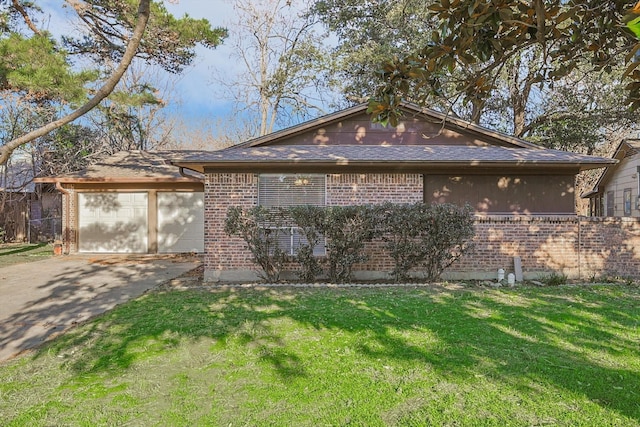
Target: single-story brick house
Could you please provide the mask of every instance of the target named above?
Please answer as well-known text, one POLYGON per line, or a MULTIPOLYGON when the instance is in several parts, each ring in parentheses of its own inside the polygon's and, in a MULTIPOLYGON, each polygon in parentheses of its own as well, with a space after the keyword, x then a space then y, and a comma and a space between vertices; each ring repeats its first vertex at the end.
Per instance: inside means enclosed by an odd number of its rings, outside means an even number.
POLYGON ((169 158, 190 153, 182 150, 179 155, 171 151, 123 151, 106 158, 82 171, 49 178, 37 178, 38 182, 52 182, 63 195, 63 247, 65 252, 112 253, 149 253, 204 252, 204 190, 203 177, 193 173, 189 174, 167 162, 169 158))
POLYGON ((640 139, 626 139, 619 144, 613 156, 619 162, 603 170, 593 189, 582 197, 590 199, 590 216, 615 217, 640 217, 640 139))
MULTIPOLYGON (((541 148, 528 142, 426 109, 404 105, 405 118, 394 129, 371 122, 364 105, 360 105, 219 151, 194 153, 173 158, 172 164, 204 175, 204 232, 205 278, 209 280, 236 281, 256 279, 255 268, 242 240, 228 237, 224 231, 224 222, 229 206, 283 206, 297 204, 334 205, 377 203, 389 201, 401 203, 426 202, 470 203, 480 217, 575 217, 575 176, 579 171, 612 165, 615 160, 541 148)), ((374 253, 366 264, 358 266, 355 276, 363 278, 385 277, 391 266, 385 254, 374 253)), ((289 249, 294 252, 297 239, 296 231, 292 229, 289 249)), ((496 227, 507 226, 502 222, 487 232, 494 236, 496 227)), ((549 266, 535 265, 542 270, 549 266)))

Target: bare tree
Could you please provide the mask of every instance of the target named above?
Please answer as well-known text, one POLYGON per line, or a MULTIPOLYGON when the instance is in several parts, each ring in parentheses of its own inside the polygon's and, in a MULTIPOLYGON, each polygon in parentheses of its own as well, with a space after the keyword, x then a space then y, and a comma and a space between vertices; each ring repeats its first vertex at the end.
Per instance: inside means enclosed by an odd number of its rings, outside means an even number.
POLYGON ((233 100, 240 114, 257 111, 257 118, 253 136, 264 135, 273 131, 276 126, 285 126, 321 113, 327 91, 323 79, 319 77, 328 57, 322 41, 323 37, 317 33, 316 21, 308 15, 309 3, 305 0, 296 2, 281 0, 235 0, 234 7, 236 17, 234 22, 229 23, 231 55, 240 62, 240 70, 236 79, 228 80, 228 69, 218 71, 215 80, 223 85, 226 89, 222 96, 233 100))
POLYGON ((177 76, 163 73, 156 67, 138 62, 134 62, 123 77, 119 85, 108 99, 99 106, 89 115, 94 127, 100 134, 100 139, 108 152, 111 153, 122 150, 146 150, 162 148, 169 144, 170 136, 174 121, 169 118, 165 109, 175 97, 175 89, 177 81, 177 76))

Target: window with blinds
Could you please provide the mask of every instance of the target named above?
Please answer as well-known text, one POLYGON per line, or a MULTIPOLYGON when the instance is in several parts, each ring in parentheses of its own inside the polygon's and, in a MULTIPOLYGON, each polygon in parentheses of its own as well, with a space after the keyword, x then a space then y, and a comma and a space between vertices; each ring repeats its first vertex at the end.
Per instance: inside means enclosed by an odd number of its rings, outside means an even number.
MULTIPOLYGON (((260 174, 258 181, 258 204, 267 207, 282 207, 306 205, 321 206, 326 205, 326 175, 312 174, 260 174)), ((291 255, 295 255, 297 248, 302 244, 307 244, 306 240, 301 234, 297 227, 290 226, 284 228, 279 236, 279 245, 281 249, 291 255)), ((325 255, 324 238, 320 244, 314 248, 314 255, 319 256, 325 255)))
POLYGON ((278 174, 263 174, 259 175, 258 196, 258 201, 260 205, 268 207, 282 207, 303 205, 324 206, 326 199, 326 175, 278 174))

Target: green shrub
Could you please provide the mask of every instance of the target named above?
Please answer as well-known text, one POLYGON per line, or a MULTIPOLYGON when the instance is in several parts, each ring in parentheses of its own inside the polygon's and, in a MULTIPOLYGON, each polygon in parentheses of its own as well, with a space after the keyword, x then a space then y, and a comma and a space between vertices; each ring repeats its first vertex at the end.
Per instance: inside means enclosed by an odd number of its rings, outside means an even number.
POLYGON ((472 208, 468 205, 461 207, 451 204, 431 204, 419 224, 415 224, 420 230, 424 260, 422 266, 427 280, 435 280, 439 279, 443 271, 457 260, 465 253, 469 252, 473 246, 472 238, 475 234, 472 208))
POLYGON ((279 281, 282 269, 288 257, 286 253, 280 248, 280 239, 283 234, 288 232, 283 226, 283 217, 281 212, 270 210, 260 205, 246 210, 240 207, 229 207, 225 223, 225 232, 230 236, 236 236, 243 239, 253 256, 253 261, 262 269, 258 273, 261 278, 268 282, 275 282, 279 281))
POLYGON ((474 232, 472 210, 470 206, 460 207, 450 204, 438 204, 428 205, 421 203, 397 205, 389 203, 381 206, 384 228, 383 239, 395 265, 390 274, 396 282, 407 280, 411 269, 422 268, 426 280, 437 280, 445 269, 471 249, 474 232))
POLYGON ((296 259, 302 268, 298 273, 299 279, 305 282, 313 282, 323 271, 319 258, 314 255, 315 248, 319 245, 324 238, 322 231, 324 229, 325 213, 325 209, 317 206, 306 205, 304 206, 295 206, 284 209, 285 213, 299 229, 300 235, 305 239, 300 244, 296 250, 296 259))
POLYGON ((543 282, 548 286, 558 286, 562 285, 567 284, 568 278, 564 273, 560 273, 554 272, 542 278, 542 282, 543 282))
POLYGON ((352 280, 352 271, 355 264, 367 261, 368 257, 364 250, 367 243, 381 236, 394 262, 394 268, 390 273, 396 282, 409 279, 410 269, 422 270, 427 280, 437 280, 444 270, 472 247, 471 240, 474 234, 473 221, 470 206, 460 207, 448 204, 426 205, 422 203, 400 205, 388 203, 382 205, 334 206, 327 207, 307 206, 297 206, 275 209, 268 209, 260 206, 245 210, 235 207, 229 209, 225 226, 227 234, 242 237, 253 256, 253 260, 261 269, 261 277, 268 281, 278 281, 284 264, 289 258, 279 245, 281 237, 293 227, 297 227, 301 237, 299 245, 296 249, 295 260, 300 264, 299 279, 306 282, 314 281, 323 271, 322 261, 326 262, 328 280, 334 283, 342 283, 352 280), (326 256, 323 260, 314 255, 315 249, 326 238, 326 256))
POLYGON ((367 261, 368 257, 364 251, 365 243, 369 242, 379 235, 380 231, 378 227, 379 218, 377 209, 370 205, 359 205, 355 206, 333 206, 325 208, 325 215, 322 232, 327 239, 326 245, 329 280, 334 283, 343 283, 352 280, 352 269, 354 264, 367 261))
POLYGON ((419 266, 424 257, 422 247, 422 242, 420 238, 420 228, 416 225, 422 222, 421 218, 427 206, 422 203, 412 205, 406 204, 400 204, 386 203, 380 207, 381 218, 384 229, 383 228, 382 238, 389 253, 394 262, 394 268, 390 274, 395 282, 406 281, 409 277, 409 271, 413 268, 419 266))

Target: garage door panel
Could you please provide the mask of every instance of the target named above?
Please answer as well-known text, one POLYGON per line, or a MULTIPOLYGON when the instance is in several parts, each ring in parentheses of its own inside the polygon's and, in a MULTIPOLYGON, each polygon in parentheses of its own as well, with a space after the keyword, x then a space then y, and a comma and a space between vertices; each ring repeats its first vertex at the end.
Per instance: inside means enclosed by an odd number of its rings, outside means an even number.
POLYGON ((146 253, 148 245, 148 223, 147 204, 148 197, 146 193, 79 193, 79 251, 86 252, 135 253, 146 253))
POLYGON ((158 207, 158 249, 161 253, 184 252, 204 252, 204 197, 202 192, 160 192, 157 199, 158 207))

